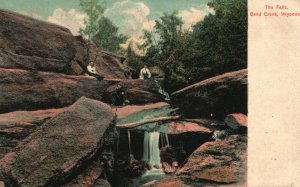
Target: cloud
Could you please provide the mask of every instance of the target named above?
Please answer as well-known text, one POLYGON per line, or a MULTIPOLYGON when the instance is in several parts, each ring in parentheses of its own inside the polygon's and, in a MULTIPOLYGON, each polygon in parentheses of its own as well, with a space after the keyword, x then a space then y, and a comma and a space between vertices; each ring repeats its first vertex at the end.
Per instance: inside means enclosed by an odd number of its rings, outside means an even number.
POLYGON ((130 40, 141 44, 145 41, 139 38, 143 35, 143 30, 151 30, 153 29, 155 25, 155 21, 153 20, 149 20, 148 17, 149 13, 150 15, 150 10, 148 6, 141 2, 134 2, 127 0, 126 0, 118 2, 114 3, 112 7, 107 9, 104 13, 104 16, 108 18, 112 21, 114 25, 118 26, 119 30, 119 32, 130 37, 126 43, 127 44, 121 45, 125 48, 127 47, 130 40))
POLYGON ((63 9, 59 8, 58 8, 54 10, 52 16, 49 16, 47 20, 49 22, 66 27, 67 28, 75 35, 78 35, 79 33, 80 28, 85 28, 84 20, 86 17, 86 15, 82 13, 78 12, 74 9, 70 9, 69 11, 64 11, 63 9))
POLYGON ((191 27, 192 26, 198 22, 204 19, 204 18, 208 13, 207 11, 201 10, 194 8, 189 9, 191 10, 183 10, 179 11, 179 12, 178 16, 182 17, 182 18, 184 22, 183 28, 186 29, 190 29, 191 27))

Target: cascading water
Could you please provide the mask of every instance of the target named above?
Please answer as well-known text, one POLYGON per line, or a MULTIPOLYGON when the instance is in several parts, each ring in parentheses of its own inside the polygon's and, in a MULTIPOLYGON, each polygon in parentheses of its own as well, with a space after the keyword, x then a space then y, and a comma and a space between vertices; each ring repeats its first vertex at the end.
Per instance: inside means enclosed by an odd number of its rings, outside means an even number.
POLYGON ((165 96, 165 100, 168 101, 170 100, 170 97, 168 93, 161 87, 159 87, 159 90, 158 90, 160 94, 164 95, 165 96))
POLYGON ((160 157, 159 145, 159 141, 160 133, 158 132, 150 132, 149 135, 149 153, 150 157, 149 162, 151 165, 156 167, 161 168, 160 157))
POLYGON ((161 141, 162 147, 169 146, 169 142, 168 135, 167 133, 161 133, 161 141))
POLYGON ((160 158, 159 145, 159 141, 160 133, 158 132, 145 132, 144 135, 144 143, 143 152, 143 156, 142 160, 147 163, 149 163, 153 168, 153 166, 156 168, 161 168, 160 158))
POLYGON ((149 153, 149 133, 146 131, 145 130, 144 137, 143 152, 143 154, 142 161, 147 163, 148 162, 150 158, 149 153))
POLYGON ((131 156, 132 155, 131 144, 130 130, 127 131, 128 135, 128 139, 129 149, 129 155, 131 156))
POLYGON ((131 181, 132 182, 126 186, 134 187, 137 186, 142 186, 147 183, 155 181, 163 178, 165 175, 162 169, 162 166, 160 162, 160 158, 159 141, 161 137, 162 136, 160 135, 165 136, 159 132, 149 132, 145 131, 144 134, 144 141, 143 154, 142 161, 151 165, 151 170, 146 171, 146 173, 139 177, 131 181))

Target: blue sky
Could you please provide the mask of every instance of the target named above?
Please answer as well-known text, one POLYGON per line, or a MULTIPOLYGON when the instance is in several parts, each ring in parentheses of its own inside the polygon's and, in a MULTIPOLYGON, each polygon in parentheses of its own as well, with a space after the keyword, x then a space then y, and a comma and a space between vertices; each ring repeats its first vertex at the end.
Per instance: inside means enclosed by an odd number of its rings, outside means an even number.
MULTIPOLYGON (((155 24, 155 19, 157 19, 165 12, 169 12, 178 11, 180 16, 182 17, 185 23, 185 28, 189 29, 191 25, 203 19, 211 10, 207 6, 207 2, 210 0, 105 0, 106 12, 103 14, 114 22, 113 23, 119 27, 121 33, 126 35, 139 42, 143 29, 152 30, 155 24)), ((0 0, 0 8, 16 12, 60 25, 69 28, 74 35, 78 34, 78 29, 85 26, 83 21, 86 17, 79 7, 79 0, 0 0)))

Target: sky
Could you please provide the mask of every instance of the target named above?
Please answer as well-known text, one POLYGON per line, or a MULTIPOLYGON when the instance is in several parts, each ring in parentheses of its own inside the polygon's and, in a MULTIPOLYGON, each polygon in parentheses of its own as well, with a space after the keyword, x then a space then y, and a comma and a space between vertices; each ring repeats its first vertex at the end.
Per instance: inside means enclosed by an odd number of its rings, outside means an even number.
MULTIPOLYGON (((170 13, 174 11, 178 11, 178 15, 182 17, 185 29, 190 29, 193 24, 204 19, 205 15, 213 12, 207 5, 208 0, 105 0, 105 5, 106 11, 104 12, 104 16, 108 17, 115 25, 119 27, 119 32, 131 38, 126 42, 129 43, 129 40, 134 40, 140 43, 144 42, 140 38, 142 35, 142 30, 152 30, 155 25, 155 19, 158 19, 165 12, 170 13)), ((67 27, 75 35, 77 35, 80 28, 85 28, 84 21, 86 16, 82 11, 79 5, 79 0, 0 0, 0 8, 8 10, 53 23, 67 27)))

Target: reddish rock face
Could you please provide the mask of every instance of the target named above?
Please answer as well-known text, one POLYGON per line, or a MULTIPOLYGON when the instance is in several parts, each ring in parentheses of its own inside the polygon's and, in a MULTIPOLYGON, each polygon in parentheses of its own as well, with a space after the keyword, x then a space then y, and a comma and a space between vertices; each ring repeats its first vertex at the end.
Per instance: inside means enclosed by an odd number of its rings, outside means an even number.
POLYGON ((104 172, 103 165, 100 163, 102 162, 98 160, 93 162, 83 171, 74 178, 69 182, 61 186, 66 187, 83 186, 88 187, 94 186, 94 185, 104 172))
POLYGON ((21 186, 59 186, 69 177, 77 173, 85 164, 90 162, 101 151, 111 149, 114 145, 115 139, 117 135, 114 122, 115 116, 112 112, 109 106, 101 102, 82 97, 75 103, 57 116, 52 118, 45 123, 12 151, 4 156, 0 161, 1 180, 4 179, 7 184, 21 186))
MULTIPOLYGON (((1 43, 0 56, 0 68, 7 68, 33 70, 62 73, 74 75, 80 75, 84 74, 88 62, 84 60, 86 56, 88 47, 88 42, 79 36, 76 37, 71 34, 69 30, 60 26, 38 20, 14 13, 2 10, 0 10, 0 39, 1 43)), ((91 55, 90 60, 95 62, 99 74, 106 78, 125 78, 124 74, 126 71, 124 65, 122 64, 123 58, 111 53, 104 52, 93 43, 91 43, 91 55)))
POLYGON ((35 110, 51 108, 60 108, 71 104, 81 97, 84 96, 88 97, 92 99, 101 100, 104 91, 111 82, 105 81, 98 81, 86 76, 70 76, 62 74, 39 72, 35 72, 23 70, 9 69, 0 69, 0 113, 9 112, 17 110, 35 110))
POLYGON ((92 99, 101 100, 108 103, 112 103, 112 94, 117 85, 122 85, 127 99, 130 100, 131 104, 141 104, 162 101, 162 96, 155 87, 153 87, 142 80, 121 80, 117 82, 108 80, 100 81, 96 80, 92 77, 88 76, 71 76, 62 74, 41 72, 35 72, 23 70, 11 69, 0 69, 0 113, 9 112, 17 110, 35 110, 53 108, 60 108, 71 104, 81 97, 85 96, 92 99))
POLYGON ((122 107, 117 108, 113 108, 113 110, 116 114, 118 118, 125 118, 134 113, 144 110, 158 108, 165 106, 167 106, 170 104, 163 102, 159 102, 157 103, 142 105, 130 105, 122 107))
POLYGON ((149 80, 149 81, 137 79, 133 79, 135 80, 124 80, 115 84, 111 86, 105 91, 104 100, 109 103, 112 103, 113 101, 112 93, 116 91, 119 86, 124 93, 125 100, 129 100, 130 104, 130 105, 152 103, 159 102, 164 100, 164 96, 159 93, 158 90, 158 84, 157 84, 153 81, 149 80))
POLYGON ((247 138, 244 136, 236 135, 232 135, 223 141, 213 142, 208 142, 202 145, 196 150, 190 156, 185 164, 176 173, 178 177, 187 182, 203 182, 208 181, 213 183, 214 182, 218 184, 244 183, 246 174, 247 146, 247 138))
POLYGON ((146 187, 191 187, 195 185, 188 185, 186 184, 181 180, 175 176, 168 176, 163 179, 158 181, 154 181, 154 182, 147 185, 144 186, 146 187))
POLYGON ((237 71, 228 73, 205 80, 187 87, 181 90, 172 93, 171 98, 172 104, 182 109, 186 117, 193 118, 205 118, 210 117, 223 120, 227 114, 240 112, 241 113, 247 114, 247 69, 237 71))
POLYGON ((127 72, 128 71, 122 63, 124 59, 125 58, 115 55, 115 54, 103 51, 98 50, 100 49, 95 49, 96 53, 97 51, 97 56, 95 56, 96 60, 94 61, 95 63, 97 73, 105 78, 110 79, 121 79, 132 78, 130 77, 126 77, 126 75, 125 75, 127 72))
POLYGON ((196 123, 184 121, 175 121, 166 124, 168 127, 168 134, 175 134, 190 133, 197 132, 195 133, 209 134, 213 132, 209 129, 205 127, 201 126, 196 123))
POLYGON ((239 113, 237 114, 231 114, 227 115, 225 119, 225 123, 231 128, 233 129, 237 129, 243 127, 247 127, 247 116, 243 114, 239 113))
POLYGON ((38 127, 43 123, 49 119, 61 113, 65 109, 48 109, 50 110, 27 111, 20 111, 2 114, 0 114, 0 151, 0 158, 1 158, 15 147, 19 144, 18 143, 28 136, 38 127))

